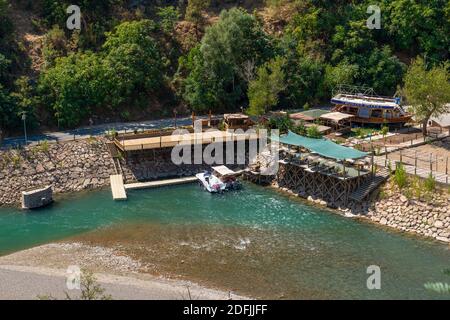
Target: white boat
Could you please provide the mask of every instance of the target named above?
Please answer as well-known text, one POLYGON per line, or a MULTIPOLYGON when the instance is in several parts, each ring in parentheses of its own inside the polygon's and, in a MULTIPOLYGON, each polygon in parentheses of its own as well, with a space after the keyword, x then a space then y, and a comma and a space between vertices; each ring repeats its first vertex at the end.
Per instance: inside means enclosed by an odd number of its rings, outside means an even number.
POLYGON ((236 178, 237 173, 236 173, 225 166, 218 166, 216 167, 212 167, 212 172, 206 171, 202 173, 196 174, 197 178, 203 186, 205 190, 211 193, 220 193, 224 191, 240 189, 241 185, 239 181, 236 178))

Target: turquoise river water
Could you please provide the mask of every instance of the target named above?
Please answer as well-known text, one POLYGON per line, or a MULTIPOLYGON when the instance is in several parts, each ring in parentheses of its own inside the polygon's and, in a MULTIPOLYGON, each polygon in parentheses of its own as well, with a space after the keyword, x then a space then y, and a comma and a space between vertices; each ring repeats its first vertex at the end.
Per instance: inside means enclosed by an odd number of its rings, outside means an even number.
POLYGON ((214 287, 261 298, 379 299, 388 298, 441 298, 437 295, 424 290, 423 283, 430 281, 447 281, 441 270, 450 267, 450 247, 444 244, 388 231, 370 224, 343 217, 331 212, 310 206, 299 200, 258 186, 246 184, 242 191, 217 196, 205 192, 196 185, 188 185, 130 192, 127 202, 113 202, 109 189, 61 197, 50 207, 29 213, 9 208, 0 208, 0 256, 37 245, 59 240, 82 241, 107 246, 121 246, 125 252, 152 266, 153 273, 191 280, 214 287), (370 264, 381 267, 381 290, 367 290, 367 268, 370 264))

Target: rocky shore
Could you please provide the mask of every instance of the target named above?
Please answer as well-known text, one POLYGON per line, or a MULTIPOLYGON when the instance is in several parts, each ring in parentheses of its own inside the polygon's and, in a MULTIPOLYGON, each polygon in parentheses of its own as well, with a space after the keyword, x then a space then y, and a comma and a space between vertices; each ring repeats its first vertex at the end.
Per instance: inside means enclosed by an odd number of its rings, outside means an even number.
POLYGON ((0 151, 0 205, 7 205, 20 203, 21 192, 28 190, 50 185, 55 193, 70 192, 98 188, 109 184, 109 176, 115 173, 112 159, 102 138, 91 139, 60 143, 50 143, 44 142, 39 145, 28 146, 25 148, 0 151))
POLYGON ((108 248, 76 242, 64 242, 60 243, 52 243, 13 253, 9 255, 0 257, 0 299, 36 299, 40 296, 50 296, 64 300, 66 291, 74 299, 80 296, 79 290, 68 290, 66 283, 69 266, 76 267, 93 272, 98 282, 114 300, 123 299, 127 300, 142 299, 167 299, 186 300, 190 299, 237 300, 248 298, 230 292, 203 286, 186 280, 170 279, 148 273, 146 264, 123 253, 120 246, 113 248, 108 248))
POLYGON ((382 196, 362 205, 353 204, 350 209, 343 210, 346 212, 353 212, 376 223, 402 231, 409 232, 436 239, 437 240, 450 243, 450 194, 444 190, 438 190, 427 196, 419 198, 417 197, 407 197, 394 187, 392 181, 383 187, 380 192, 382 196))
POLYGON ((389 181, 370 199, 362 203, 351 202, 346 206, 339 204, 331 204, 317 197, 303 194, 298 194, 287 188, 280 188, 276 183, 271 186, 291 195, 303 198, 312 204, 330 208, 336 212, 347 217, 358 218, 371 221, 376 224, 392 228, 398 231, 412 233, 431 238, 444 242, 450 243, 450 193, 444 190, 437 190, 431 194, 419 198, 415 197, 406 197, 394 186, 392 181, 389 181))

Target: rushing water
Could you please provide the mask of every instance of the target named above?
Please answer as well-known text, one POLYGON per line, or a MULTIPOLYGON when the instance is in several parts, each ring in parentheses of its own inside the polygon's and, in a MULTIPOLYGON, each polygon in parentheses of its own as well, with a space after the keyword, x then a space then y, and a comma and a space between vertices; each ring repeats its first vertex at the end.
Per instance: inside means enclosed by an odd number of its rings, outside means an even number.
POLYGON ((151 272, 188 279, 220 288, 258 297, 269 298, 433 298, 440 297, 423 289, 423 284, 428 281, 446 281, 441 270, 450 267, 450 246, 392 232, 309 206, 295 198, 290 198, 268 189, 246 184, 242 191, 220 195, 212 195, 203 191, 197 185, 189 185, 131 192, 127 202, 113 202, 109 190, 66 196, 48 208, 31 212, 2 208, 0 212, 0 255, 48 242, 69 238, 106 246, 121 246, 125 252, 151 265, 151 272), (381 266, 381 290, 367 290, 367 268, 371 265, 381 266))

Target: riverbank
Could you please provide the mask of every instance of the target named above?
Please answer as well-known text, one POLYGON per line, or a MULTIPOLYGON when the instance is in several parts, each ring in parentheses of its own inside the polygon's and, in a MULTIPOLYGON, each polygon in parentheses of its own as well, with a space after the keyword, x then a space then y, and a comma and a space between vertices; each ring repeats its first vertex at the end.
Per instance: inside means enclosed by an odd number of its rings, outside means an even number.
MULTIPOLYGON (((391 179, 376 192, 368 200, 361 203, 350 201, 347 206, 338 206, 329 203, 317 197, 309 196, 304 199, 312 205, 324 207, 328 207, 332 211, 347 217, 360 218, 373 223, 379 226, 392 228, 397 231, 410 233, 430 238, 450 244, 450 193, 445 190, 436 189, 433 193, 425 193, 422 189, 421 196, 416 196, 410 193, 408 198, 396 187, 391 179)), ((300 197, 302 196, 285 187, 280 188, 275 182, 271 187, 294 196, 300 197)))
POLYGON ((77 266, 94 272, 97 280, 106 290, 105 294, 110 294, 113 299, 170 299, 183 300, 212 299, 216 300, 237 299, 244 299, 245 297, 228 292, 207 288, 188 281, 176 280, 153 276, 146 273, 148 266, 126 255, 118 249, 114 249, 97 246, 92 246, 77 242, 69 243, 52 243, 17 252, 0 258, 0 276, 3 280, 0 284, 0 299, 36 299, 40 296, 50 296, 64 300, 66 291, 73 299, 81 295, 79 290, 69 291, 66 286, 67 268, 71 266, 77 266))

